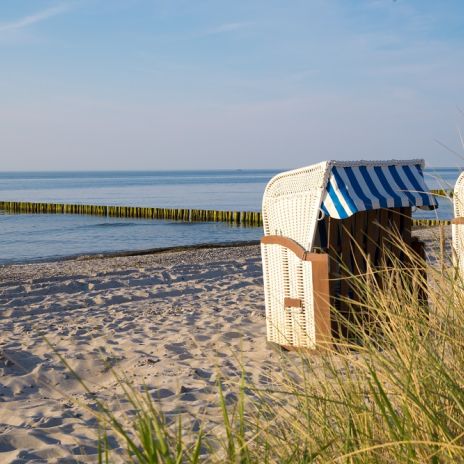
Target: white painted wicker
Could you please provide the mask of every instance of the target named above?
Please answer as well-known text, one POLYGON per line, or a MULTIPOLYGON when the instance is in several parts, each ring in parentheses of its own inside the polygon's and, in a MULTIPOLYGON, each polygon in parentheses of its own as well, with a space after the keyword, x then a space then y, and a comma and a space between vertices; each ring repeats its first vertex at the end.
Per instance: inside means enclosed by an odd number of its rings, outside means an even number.
MULTIPOLYGON (((262 250, 267 328, 268 341, 280 344, 311 348, 315 348, 314 298, 312 287, 312 266, 311 262, 301 260, 286 248, 276 245, 261 244, 262 250), (303 303, 302 308, 288 308, 284 310, 283 302, 285 297, 292 297, 301 299, 303 303)), ((330 169, 327 161, 315 165, 279 174, 270 181, 265 190, 263 201, 263 222, 265 235, 280 235, 293 239, 306 250, 310 250, 316 229, 322 195, 326 186, 330 169)))
MULTIPOLYGON (((312 286, 314 281, 312 273, 313 264, 309 261, 301 260, 287 248, 276 244, 261 244, 262 252, 266 315, 268 341, 283 345, 310 348, 315 348, 317 343, 316 336, 319 332, 315 322, 315 297, 312 286), (301 307, 284 307, 285 298, 294 298, 301 301, 301 307)), ((414 164, 424 165, 424 160, 390 161, 328 161, 279 174, 268 183, 264 193, 262 209, 265 236, 281 236, 289 238, 296 242, 308 252, 312 250, 322 198, 328 182, 332 167, 397 165, 414 164)))
MULTIPOLYGON (((464 224, 452 224, 452 238, 454 262, 458 267, 460 271, 460 275, 464 278, 464 224)), ((453 200, 455 218, 464 218, 464 171, 459 177, 455 185, 453 200)))

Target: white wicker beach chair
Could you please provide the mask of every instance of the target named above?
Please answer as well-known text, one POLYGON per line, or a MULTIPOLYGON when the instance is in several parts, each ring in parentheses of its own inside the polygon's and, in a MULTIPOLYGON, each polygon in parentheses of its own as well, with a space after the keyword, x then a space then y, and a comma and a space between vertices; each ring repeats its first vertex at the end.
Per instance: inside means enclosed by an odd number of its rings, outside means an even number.
POLYGON ((454 210, 454 215, 455 217, 452 222, 452 234, 453 252, 454 264, 458 267, 460 274, 464 279, 464 172, 460 174, 460 175, 455 185, 453 198, 454 210))
POLYGON ((385 231, 395 229, 402 234, 407 243, 411 244, 411 207, 435 208, 437 204, 433 196, 429 194, 423 178, 424 160, 392 161, 350 162, 327 161, 307 167, 277 174, 268 184, 264 193, 262 210, 265 236, 261 240, 264 280, 267 332, 268 341, 289 348, 304 348, 315 349, 319 345, 331 343, 334 325, 331 315, 331 308, 334 303, 333 297, 349 292, 341 278, 337 284, 333 276, 341 273, 340 259, 350 267, 359 269, 363 266, 353 250, 351 239, 356 240, 356 246, 368 255, 378 255, 377 248, 384 241, 385 231), (338 268, 334 263, 338 260, 338 268))

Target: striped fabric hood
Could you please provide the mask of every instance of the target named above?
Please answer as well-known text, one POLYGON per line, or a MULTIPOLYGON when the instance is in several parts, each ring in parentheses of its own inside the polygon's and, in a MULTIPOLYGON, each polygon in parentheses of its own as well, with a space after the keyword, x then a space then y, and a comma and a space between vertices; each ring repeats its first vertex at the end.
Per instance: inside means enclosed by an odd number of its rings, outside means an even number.
POLYGON ((410 207, 414 206, 425 209, 433 209, 437 207, 437 201, 429 191, 425 183, 423 173, 424 160, 401 161, 391 160, 393 161, 364 162, 356 163, 330 162, 331 167, 325 191, 322 197, 321 210, 325 215, 338 219, 343 219, 361 211, 384 208, 410 207))

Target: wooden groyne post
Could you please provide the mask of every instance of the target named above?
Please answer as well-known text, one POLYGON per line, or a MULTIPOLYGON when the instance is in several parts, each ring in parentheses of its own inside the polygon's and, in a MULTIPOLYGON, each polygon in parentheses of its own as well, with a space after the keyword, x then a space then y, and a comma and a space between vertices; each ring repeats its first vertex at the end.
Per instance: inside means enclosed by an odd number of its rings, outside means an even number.
POLYGON ((0 201, 0 210, 10 213, 19 214, 73 214, 128 218, 174 220, 188 222, 225 222, 239 225, 256 226, 262 226, 262 216, 260 212, 252 211, 229 211, 179 208, 164 208, 129 206, 115 206, 72 204, 27 202, 0 201))
MULTIPOLYGON (((157 219, 190 222, 224 222, 232 224, 256 227, 262 226, 262 212, 250 211, 233 211, 175 208, 164 208, 129 206, 112 206, 96 205, 49 203, 0 201, 0 210, 10 213, 19 214, 72 214, 102 216, 124 218, 157 219)), ((426 227, 443 226, 452 224, 450 220, 430 219, 414 219, 412 222, 413 226, 426 227)))

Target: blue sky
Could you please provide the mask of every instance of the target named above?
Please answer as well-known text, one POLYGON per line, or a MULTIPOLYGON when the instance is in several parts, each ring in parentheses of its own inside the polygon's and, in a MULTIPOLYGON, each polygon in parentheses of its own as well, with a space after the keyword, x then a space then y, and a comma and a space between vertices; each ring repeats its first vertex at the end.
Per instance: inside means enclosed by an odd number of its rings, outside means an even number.
POLYGON ((464 128, 464 4, 461 0, 191 0, 1 0, 0 7, 0 156, 3 170, 46 169, 173 169, 298 167, 327 159, 368 159, 424 157, 431 166, 463 166, 460 128, 464 128))

